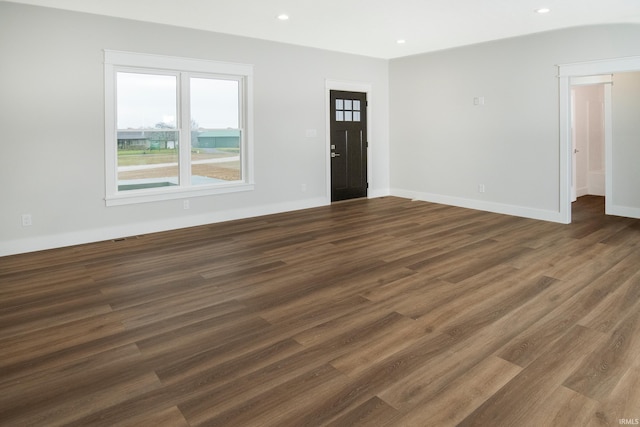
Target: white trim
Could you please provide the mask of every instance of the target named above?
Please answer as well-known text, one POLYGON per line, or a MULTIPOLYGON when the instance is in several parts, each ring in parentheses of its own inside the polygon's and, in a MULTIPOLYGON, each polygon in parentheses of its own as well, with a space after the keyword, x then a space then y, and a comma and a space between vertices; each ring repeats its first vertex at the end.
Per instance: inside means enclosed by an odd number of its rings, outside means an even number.
MULTIPOLYGON (((355 92, 365 93, 367 98, 367 158, 367 182, 372 183, 372 175, 371 146, 375 143, 372 131, 373 101, 372 84, 364 82, 357 82, 327 79, 325 82, 326 102, 325 109, 325 123, 326 129, 325 133, 326 137, 325 152, 326 188, 326 194, 327 202, 331 203, 331 175, 330 152, 331 139, 330 122, 330 91, 333 90, 355 92)), ((371 195, 370 188, 367 188, 367 198, 380 197, 371 195)))
MULTIPOLYGON (((200 196, 222 194, 239 191, 250 191, 254 189, 253 152, 253 65, 222 62, 207 60, 108 50, 104 50, 105 123, 105 206, 114 206, 200 196), (179 181, 181 185, 175 188, 164 187, 126 192, 119 192, 117 188, 117 145, 108 141, 116 141, 116 72, 128 69, 149 72, 157 71, 167 74, 175 74, 178 80, 178 129, 181 133, 180 141, 190 141, 190 130, 188 104, 189 99, 189 83, 184 75, 192 77, 202 76, 220 78, 232 78, 239 83, 239 106, 241 141, 241 181, 203 186, 190 186, 191 177, 189 169, 181 168, 179 181)), ((191 164, 190 144, 180 144, 180 164, 191 164)))
MULTIPOLYGON (((560 162, 560 215, 563 223, 571 223, 571 176, 572 172, 571 161, 572 150, 570 120, 570 102, 571 80, 576 77, 601 75, 640 70, 640 56, 617 58, 558 65, 559 90, 560 162)), ((612 194, 613 185, 612 178, 612 164, 611 159, 612 147, 611 124, 612 118, 610 106, 605 108, 605 157, 606 167, 605 174, 606 188, 605 193, 606 213, 621 215, 619 212, 629 213, 631 208, 622 207, 613 205, 612 194)), ((608 90, 610 92, 611 85, 605 85, 605 105, 608 90)))
POLYGON ((254 190, 255 184, 239 183, 232 183, 225 185, 219 185, 215 187, 209 187, 205 186, 197 187, 196 186, 183 188, 177 187, 163 187, 147 190, 143 193, 135 192, 121 192, 104 199, 107 206, 118 206, 139 203, 143 203, 178 199, 213 195, 254 190))
POLYGON ((581 62, 565 64, 558 64, 559 70, 559 77, 592 76, 590 75, 610 74, 620 72, 640 70, 640 56, 635 56, 633 57, 627 57, 581 62))
POLYGON ((187 165, 191 166, 191 146, 190 105, 191 92, 190 89, 190 78, 184 78, 183 74, 179 72, 177 80, 177 126, 180 132, 179 139, 180 143, 178 148, 179 152, 179 183, 183 186, 186 184, 189 188, 191 185, 191 168, 181 167, 187 165), (189 144, 181 143, 184 141, 189 141, 189 144))
POLYGON ((591 85, 611 83, 613 82, 613 74, 607 74, 605 75, 597 75, 574 77, 570 77, 570 82, 571 86, 578 86, 591 85))
POLYGON ((575 93, 575 89, 571 88, 570 113, 570 117, 571 138, 572 147, 571 164, 572 169, 571 192, 571 202, 575 202, 578 196, 576 187, 577 183, 577 156, 576 154, 577 144, 575 132, 574 130, 576 125, 575 93))
POLYGON ((613 205, 607 212, 608 215, 612 215, 625 217, 632 218, 640 218, 640 208, 623 206, 619 205, 613 205))
POLYGON ((242 116, 240 120, 243 125, 240 132, 246 136, 240 140, 245 144, 245 154, 242 158, 242 175, 245 181, 249 185, 254 185, 254 133, 253 129, 254 121, 254 107, 253 92, 254 94, 253 70, 250 74, 246 75, 243 86, 241 84, 239 106, 242 116))
POLYGON ((604 86, 604 132, 605 154, 605 214, 612 215, 618 214, 617 208, 613 206, 613 178, 613 129, 612 106, 612 84, 608 84, 604 86))
POLYGON ((253 75, 253 66, 249 64, 244 64, 224 62, 209 60, 142 53, 119 51, 104 49, 104 59, 106 64, 124 66, 147 68, 152 68, 165 70, 186 71, 197 73, 237 75, 253 75))
POLYGON ((569 81, 569 77, 564 76, 559 78, 559 114, 560 118, 559 123, 560 142, 559 163, 560 172, 559 179, 559 214, 561 218, 559 222, 567 224, 571 222, 571 210, 573 174, 572 170, 573 148, 571 136, 571 89, 569 81))
POLYGON ((115 67, 111 64, 105 62, 104 72, 105 102, 105 138, 104 142, 105 156, 105 199, 110 195, 117 193, 117 144, 111 144, 107 141, 117 141, 116 127, 108 124, 117 123, 116 112, 116 86, 115 67))
POLYGON ((391 189, 391 195, 409 199, 460 207, 490 212, 546 221, 557 222, 563 222, 559 212, 498 203, 478 200, 455 197, 437 194, 398 189, 391 189))
POLYGON ((0 257, 24 253, 103 241, 158 232, 198 226, 228 221, 262 216, 311 208, 327 205, 325 198, 320 197, 298 201, 266 205, 255 207, 228 210, 219 212, 208 212, 203 214, 185 217, 179 217, 149 222, 147 221, 117 226, 94 229, 5 241, 0 246, 0 257))
POLYGON ((373 189, 370 187, 368 192, 368 196, 366 196, 370 199, 379 198, 389 196, 391 195, 390 191, 388 188, 378 189, 373 189))

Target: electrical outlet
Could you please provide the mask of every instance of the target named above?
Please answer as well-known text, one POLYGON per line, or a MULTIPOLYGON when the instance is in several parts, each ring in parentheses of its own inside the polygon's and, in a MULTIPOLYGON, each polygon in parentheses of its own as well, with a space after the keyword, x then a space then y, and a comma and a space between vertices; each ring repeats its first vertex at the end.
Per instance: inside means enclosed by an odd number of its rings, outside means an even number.
POLYGON ((485 97, 474 97, 473 100, 473 105, 478 106, 486 105, 485 104, 485 97))
POLYGON ((190 202, 187 198, 187 200, 183 200, 183 209, 186 210, 190 209, 190 202))
POLYGON ((32 218, 31 214, 22 214, 21 218, 22 222, 22 226, 25 227, 32 226, 32 218))
POLYGON ((306 192, 307 191, 307 187, 306 184, 301 184, 301 190, 302 192, 306 192))
POLYGON ((484 193, 485 191, 485 185, 483 184, 478 184, 478 192, 480 193, 484 193))

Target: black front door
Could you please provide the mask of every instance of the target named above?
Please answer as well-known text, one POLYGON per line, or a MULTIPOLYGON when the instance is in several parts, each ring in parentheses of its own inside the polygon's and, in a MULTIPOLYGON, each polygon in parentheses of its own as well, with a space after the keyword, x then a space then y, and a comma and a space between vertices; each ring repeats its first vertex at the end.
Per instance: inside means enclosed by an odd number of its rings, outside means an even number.
POLYGON ((330 91, 331 114, 330 127, 331 136, 330 140, 331 148, 331 201, 337 201, 365 197, 367 196, 367 110, 366 93, 336 91, 330 91))

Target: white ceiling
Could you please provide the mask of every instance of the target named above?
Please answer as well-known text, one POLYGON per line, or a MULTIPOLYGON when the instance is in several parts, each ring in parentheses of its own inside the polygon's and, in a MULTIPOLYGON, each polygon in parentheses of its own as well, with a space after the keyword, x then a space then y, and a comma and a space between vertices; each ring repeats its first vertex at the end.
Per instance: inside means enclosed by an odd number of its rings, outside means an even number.
POLYGON ((387 59, 538 32, 569 27, 608 23, 640 23, 640 0, 10 0, 16 2, 173 25, 257 38, 387 59), (533 11, 542 7, 550 7, 551 13, 540 15, 533 11), (280 21, 276 17, 284 12, 291 17, 288 21, 280 21), (406 39, 406 44, 397 44, 398 39, 406 39))

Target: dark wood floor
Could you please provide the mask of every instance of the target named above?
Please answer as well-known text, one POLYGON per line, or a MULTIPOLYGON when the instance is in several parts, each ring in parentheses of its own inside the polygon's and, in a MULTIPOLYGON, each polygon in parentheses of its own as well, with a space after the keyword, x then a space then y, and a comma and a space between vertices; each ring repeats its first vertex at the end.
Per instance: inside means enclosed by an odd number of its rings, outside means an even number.
POLYGON ((247 426, 448 426, 617 426, 640 417, 640 220, 603 216, 603 198, 586 196, 575 204, 573 225, 562 225, 390 197, 344 203, 315 209, 23 255, 0 258, 0 425, 247 426))

